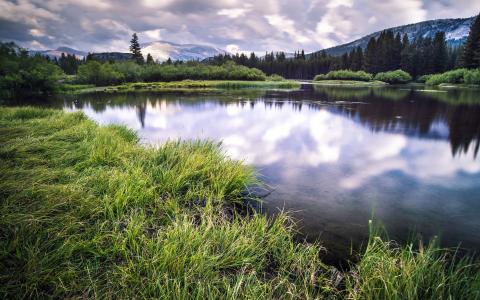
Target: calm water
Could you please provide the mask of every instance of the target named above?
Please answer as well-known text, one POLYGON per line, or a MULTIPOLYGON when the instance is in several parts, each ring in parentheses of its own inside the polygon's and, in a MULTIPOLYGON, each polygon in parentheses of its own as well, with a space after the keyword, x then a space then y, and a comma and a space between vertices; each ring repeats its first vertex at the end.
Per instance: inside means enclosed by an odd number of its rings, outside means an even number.
POLYGON ((332 252, 347 253, 350 245, 357 245, 367 237, 369 220, 373 215, 386 226, 391 237, 404 241, 413 230, 427 239, 439 234, 444 245, 480 249, 480 160, 477 156, 480 143, 480 91, 467 90, 442 92, 396 88, 322 88, 305 85, 298 91, 265 91, 245 90, 219 93, 93 95, 61 99, 61 105, 67 110, 81 110, 101 124, 121 123, 139 131, 144 143, 161 143, 168 139, 183 139, 206 138, 222 140, 225 150, 230 156, 254 165, 273 191, 266 199, 264 206, 267 213, 274 213, 283 208, 294 211, 294 215, 300 220, 301 231, 309 238, 318 239, 332 252))

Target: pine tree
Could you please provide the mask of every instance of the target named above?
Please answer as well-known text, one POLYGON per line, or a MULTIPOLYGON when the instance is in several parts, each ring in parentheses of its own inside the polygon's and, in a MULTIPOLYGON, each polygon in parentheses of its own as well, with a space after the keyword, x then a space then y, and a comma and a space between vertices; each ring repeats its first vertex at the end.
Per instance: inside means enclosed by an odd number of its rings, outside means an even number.
POLYGON ((413 63, 414 51, 413 45, 410 42, 407 34, 403 35, 402 44, 401 56, 400 65, 400 69, 404 70, 412 75, 414 75, 414 67, 413 63))
POLYGON ((94 58, 93 53, 88 52, 87 57, 86 55, 85 60, 86 62, 94 60, 94 58))
POLYGON ((349 61, 349 57, 348 53, 344 53, 341 57, 341 69, 349 69, 350 67, 349 61))
POLYGON ((400 68, 401 61, 402 43, 400 33, 397 33, 395 37, 394 43, 392 51, 393 51, 392 64, 392 70, 396 70, 396 69, 400 68))
POLYGON ((154 60, 150 53, 148 53, 147 56, 146 63, 149 64, 153 64, 154 62, 154 60))
POLYGON ((437 32, 434 38, 432 48, 432 69, 433 73, 439 73, 444 72, 446 67, 447 61, 447 47, 446 43, 445 34, 444 32, 437 32))
POLYGON ((478 15, 471 27, 467 40, 464 46, 464 51, 462 57, 463 66, 467 68, 476 68, 480 67, 480 15, 478 15))
POLYGON ((134 33, 130 42, 130 52, 132 53, 132 57, 137 63, 142 64, 144 63, 144 59, 142 54, 141 51, 140 45, 138 39, 138 37, 136 33, 134 33))
POLYGON ((258 58, 256 56, 254 52, 251 52, 248 62, 248 66, 250 67, 254 67, 256 66, 258 62, 258 58))
POLYGON ((370 73, 377 73, 378 68, 377 53, 377 44, 375 38, 372 37, 369 41, 366 48, 364 60, 365 70, 370 73))

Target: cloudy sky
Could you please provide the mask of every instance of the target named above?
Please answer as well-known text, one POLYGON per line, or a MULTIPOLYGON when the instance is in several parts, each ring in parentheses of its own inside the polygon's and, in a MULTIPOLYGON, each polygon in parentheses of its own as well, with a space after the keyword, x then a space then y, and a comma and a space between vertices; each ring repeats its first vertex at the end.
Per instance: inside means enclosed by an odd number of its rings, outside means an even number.
POLYGON ((86 51, 127 51, 130 34, 138 31, 141 42, 160 40, 181 43, 197 43, 216 46, 231 51, 253 51, 280 50, 293 52, 298 49, 313 51, 350 41, 372 32, 386 28, 430 19, 468 17, 480 13, 480 1, 476 0, 314 0, 215 0, 140 0, 136 1, 122 0, 15 0, 0 0, 0 40, 5 41, 13 40, 22 46, 32 49, 51 49, 60 46, 67 46, 86 51))

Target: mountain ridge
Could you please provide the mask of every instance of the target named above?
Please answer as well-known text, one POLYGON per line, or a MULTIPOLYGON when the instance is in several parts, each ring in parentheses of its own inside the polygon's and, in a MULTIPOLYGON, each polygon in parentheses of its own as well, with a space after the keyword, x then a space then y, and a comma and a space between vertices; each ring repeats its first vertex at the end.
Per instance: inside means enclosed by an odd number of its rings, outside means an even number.
POLYGON ((338 56, 350 51, 359 46, 365 49, 368 43, 369 39, 373 37, 377 38, 383 31, 392 30, 395 34, 399 33, 403 36, 405 32, 411 41, 421 36, 424 37, 433 37, 437 31, 444 31, 446 35, 447 44, 452 45, 459 45, 464 42, 469 32, 470 28, 476 17, 471 17, 469 18, 454 18, 430 20, 414 23, 388 28, 378 31, 372 33, 350 42, 321 50, 312 52, 313 53, 317 53, 324 51, 328 54, 338 56))
POLYGON ((62 53, 73 55, 80 59, 83 59, 88 53, 84 51, 74 49, 69 47, 62 46, 60 47, 55 48, 57 49, 41 50, 30 50, 27 52, 32 56, 37 55, 47 56, 51 58, 57 57, 55 58, 60 58, 62 53))
POLYGON ((183 44, 175 43, 167 41, 152 41, 154 42, 143 43, 141 44, 142 52, 145 57, 149 52, 155 60, 160 61, 165 61, 169 58, 175 61, 178 60, 184 61, 193 60, 203 60, 207 58, 215 56, 215 55, 229 53, 222 49, 216 47, 205 45, 189 43, 187 44, 183 44))
MULTIPOLYGON (((229 52, 216 47, 205 45, 191 43, 185 44, 175 43, 167 41, 154 41, 152 42, 143 43, 140 45, 143 54, 145 58, 150 53, 156 61, 165 61, 169 58, 175 61, 179 60, 183 61, 196 60, 202 60, 220 54, 224 54, 229 52)), ((28 51, 31 56, 38 54, 52 58, 56 57, 58 59, 62 53, 73 55, 73 54, 78 58, 82 59, 87 56, 87 52, 63 46, 55 49, 45 50, 32 50, 28 51)), ((131 58, 131 53, 123 52, 113 51, 115 52, 93 52, 92 54, 96 59, 108 61, 109 60, 127 60, 131 58)))

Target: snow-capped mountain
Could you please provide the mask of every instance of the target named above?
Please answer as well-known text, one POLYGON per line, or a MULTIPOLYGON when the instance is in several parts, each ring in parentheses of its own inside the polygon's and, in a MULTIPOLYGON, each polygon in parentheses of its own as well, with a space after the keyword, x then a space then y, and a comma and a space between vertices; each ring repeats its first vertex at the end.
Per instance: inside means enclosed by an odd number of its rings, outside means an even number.
POLYGON ((155 60, 162 61, 168 60, 170 58, 175 61, 176 60, 186 61, 191 60, 202 60, 219 54, 223 54, 227 53, 226 51, 215 47, 203 45, 193 44, 178 44, 165 41, 157 41, 153 42, 141 44, 142 52, 145 58, 149 52, 155 60))
MULTIPOLYGON (((448 45, 459 45, 464 42, 470 30, 470 28, 476 17, 470 17, 472 18, 454 19, 442 19, 426 21, 407 25, 390 28, 385 30, 392 30, 395 34, 399 33, 402 35, 407 34, 410 40, 413 40, 420 37, 433 37, 437 32, 441 31, 445 32, 448 45)), ((377 38, 383 30, 368 35, 349 43, 325 49, 328 54, 335 55, 341 55, 359 46, 363 48, 367 46, 369 40, 373 37, 377 38)))
POLYGON ((58 47, 57 49, 51 50, 32 50, 28 51, 29 55, 34 55, 39 54, 44 56, 48 56, 51 58, 55 58, 53 57, 59 58, 63 52, 66 56, 67 54, 74 55, 79 59, 83 59, 87 54, 86 52, 67 47, 58 47))

